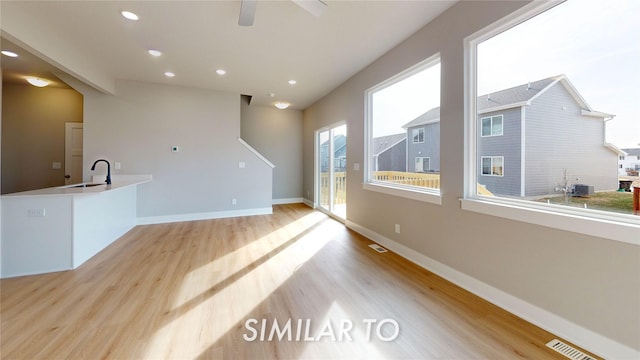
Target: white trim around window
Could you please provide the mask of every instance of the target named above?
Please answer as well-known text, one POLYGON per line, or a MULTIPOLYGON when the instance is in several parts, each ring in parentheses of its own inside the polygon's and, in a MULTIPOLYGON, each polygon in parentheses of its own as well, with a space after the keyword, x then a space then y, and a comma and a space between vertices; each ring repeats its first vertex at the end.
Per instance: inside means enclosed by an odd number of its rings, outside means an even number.
MULTIPOLYGON (((362 188, 366 190, 428 203, 441 205, 441 200, 440 189, 407 185, 386 181, 380 181, 373 179, 372 172, 376 171, 373 159, 375 153, 372 148, 372 142, 373 126, 372 122, 373 116, 373 96, 376 92, 428 69, 440 65, 441 61, 439 52, 423 61, 366 90, 364 95, 365 111, 364 127, 365 143, 365 147, 364 152, 365 156, 362 188)), ((407 152, 406 163, 408 171, 413 163, 407 152)), ((422 131, 422 140, 416 143, 425 142, 426 133, 424 128, 420 128, 422 131)), ((406 140, 407 150, 413 140, 413 132, 411 132, 412 138, 406 140)))

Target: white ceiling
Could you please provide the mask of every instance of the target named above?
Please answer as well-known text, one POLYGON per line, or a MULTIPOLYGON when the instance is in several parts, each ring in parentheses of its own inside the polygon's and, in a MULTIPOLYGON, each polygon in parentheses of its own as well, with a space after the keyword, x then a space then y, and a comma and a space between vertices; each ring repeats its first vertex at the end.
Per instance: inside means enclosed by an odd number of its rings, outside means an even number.
MULTIPOLYGON (((452 5, 456 1, 325 1, 328 5, 323 15, 315 17, 291 1, 258 1, 253 27, 238 27, 240 5, 238 1, 223 1, 2 1, 0 13, 3 21, 14 14, 28 14, 29 19, 45 27, 48 41, 73 45, 84 61, 90 62, 113 78, 193 87, 252 95, 252 104, 268 105, 277 100, 290 102, 293 108, 304 109, 411 35, 452 5), (125 9, 137 13, 141 20, 132 22, 121 17, 120 11, 125 9), (146 52, 151 48, 162 50, 163 56, 155 59, 146 52), (218 76, 214 71, 219 68, 227 70, 226 76, 218 76), (162 74, 170 70, 177 75, 169 79, 162 74), (298 80, 296 86, 287 84, 290 79, 298 80)), ((12 71, 20 59, 9 59, 2 56, 3 71, 12 71)), ((3 27, 3 36, 20 41, 20 34, 11 34, 3 27)))

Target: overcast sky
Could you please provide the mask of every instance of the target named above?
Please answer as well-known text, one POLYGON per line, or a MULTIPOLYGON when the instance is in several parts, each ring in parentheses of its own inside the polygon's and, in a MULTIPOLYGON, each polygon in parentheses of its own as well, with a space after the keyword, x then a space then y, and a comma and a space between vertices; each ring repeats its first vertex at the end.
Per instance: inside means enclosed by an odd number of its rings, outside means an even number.
MULTIPOLYGON (((485 94, 564 73, 593 110, 617 115, 614 120, 607 122, 607 141, 622 148, 640 146, 640 0, 570 0, 502 34, 496 36, 479 45, 478 52, 478 95, 485 94)), ((401 126, 430 109, 439 105, 439 89, 433 88, 433 73, 422 76, 378 92, 374 98, 374 137, 402 132, 401 126)))

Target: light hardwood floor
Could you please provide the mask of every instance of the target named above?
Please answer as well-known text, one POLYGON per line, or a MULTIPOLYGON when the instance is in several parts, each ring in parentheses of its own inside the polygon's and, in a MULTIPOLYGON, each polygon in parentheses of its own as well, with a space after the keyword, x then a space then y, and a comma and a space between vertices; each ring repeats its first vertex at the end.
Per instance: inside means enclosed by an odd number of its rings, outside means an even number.
POLYGON ((142 226, 137 227, 76 270, 51 274, 1 280, 1 354, 3 359, 212 359, 327 358, 338 359, 406 358, 423 359, 567 359, 544 346, 555 336, 512 315, 390 252, 379 254, 368 247, 371 242, 324 215, 303 205, 274 206, 274 215, 142 226), (282 331, 288 319, 292 319, 291 342, 285 329, 281 341, 276 333, 267 341, 275 319, 282 331), (320 337, 320 341, 304 341, 307 318, 310 324, 308 337, 320 337), (367 338, 367 318, 375 321, 367 338), (399 332, 394 339, 394 321, 398 324, 399 332), (256 335, 254 342, 244 339, 256 335))

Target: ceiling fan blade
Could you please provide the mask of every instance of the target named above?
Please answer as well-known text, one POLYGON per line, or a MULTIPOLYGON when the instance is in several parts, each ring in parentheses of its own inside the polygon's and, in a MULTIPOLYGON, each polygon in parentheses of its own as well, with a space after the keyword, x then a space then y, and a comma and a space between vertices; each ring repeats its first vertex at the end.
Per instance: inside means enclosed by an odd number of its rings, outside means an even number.
POLYGON ((238 25, 243 26, 252 26, 254 21, 255 14, 257 2, 257 0, 242 0, 241 5, 240 13, 238 23, 238 25))
POLYGON ((296 4, 315 16, 317 17, 323 14, 326 9, 328 5, 321 0, 291 0, 296 4))

